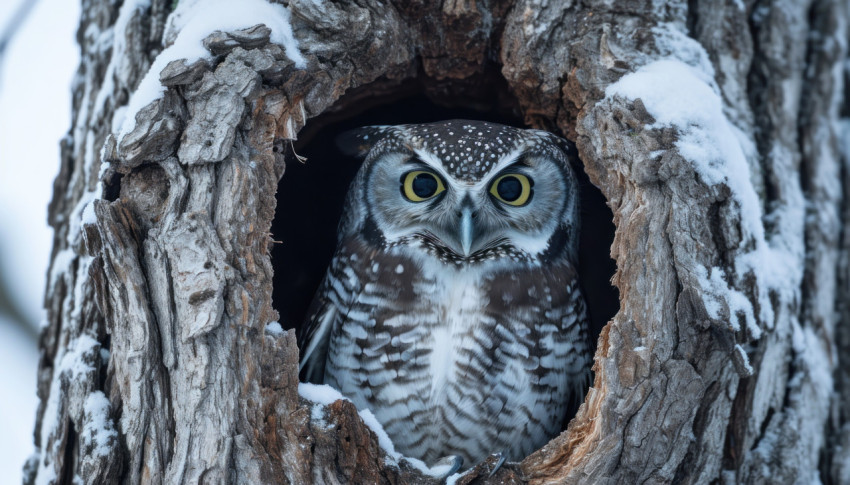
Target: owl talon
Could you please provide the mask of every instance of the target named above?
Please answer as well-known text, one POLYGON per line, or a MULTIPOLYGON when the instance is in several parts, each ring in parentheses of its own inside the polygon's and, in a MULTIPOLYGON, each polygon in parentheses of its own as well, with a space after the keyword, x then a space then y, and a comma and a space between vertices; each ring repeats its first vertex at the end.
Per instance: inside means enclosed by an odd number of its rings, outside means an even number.
POLYGON ((506 459, 506 452, 498 452, 500 453, 495 453, 490 456, 495 457, 497 460, 493 468, 489 473, 488 477, 492 477, 501 467, 505 463, 506 459))
POLYGON ((464 461, 463 458, 457 455, 449 455, 440 459, 431 465, 431 470, 439 474, 439 479, 445 478, 457 472, 462 466, 464 461))

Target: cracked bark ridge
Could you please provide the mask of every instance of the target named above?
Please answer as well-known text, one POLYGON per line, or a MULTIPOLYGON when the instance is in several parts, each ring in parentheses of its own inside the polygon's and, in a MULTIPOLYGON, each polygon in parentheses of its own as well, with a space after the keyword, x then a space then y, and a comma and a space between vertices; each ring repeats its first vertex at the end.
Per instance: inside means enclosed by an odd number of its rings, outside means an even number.
POLYGON ((84 54, 74 90, 74 122, 62 145, 62 165, 49 211, 56 233, 46 299, 49 318, 41 337, 36 455, 27 463, 27 480, 147 483, 437 483, 406 462, 392 463, 349 401, 318 407, 298 395, 295 333, 266 325, 278 318, 271 304, 272 268, 268 253, 276 190, 294 139, 310 118, 329 111, 347 112, 377 93, 390 95, 416 76, 429 94, 482 103, 481 84, 500 71, 529 125, 561 131, 576 142, 587 173, 609 201, 617 228, 613 248, 622 308, 599 337, 593 389, 566 431, 519 464, 507 464, 491 477, 494 459, 476 465, 455 483, 658 483, 846 481, 850 433, 846 355, 850 355, 848 230, 848 143, 842 146, 838 110, 845 93, 840 68, 846 58, 848 8, 839 0, 636 2, 451 1, 285 2, 307 69, 297 69, 263 24, 209 35, 202 41, 211 59, 171 61, 158 75, 166 94, 135 114, 136 127, 122 138, 110 136, 113 120, 164 45, 177 34, 167 21, 172 1, 153 0, 148 7, 122 6, 103 0, 85 0, 78 38, 84 54), (753 250, 754 241, 742 229, 741 207, 728 183, 708 183, 675 146, 682 134, 672 127, 658 127, 642 101, 605 96, 605 87, 654 60, 670 56, 698 61, 699 43, 714 70, 727 118, 754 147, 747 160, 771 244, 803 247, 793 262, 800 284, 781 295, 755 273, 740 272, 736 260, 753 250), (729 286, 757 308, 755 328, 733 325, 740 316, 725 301, 717 313, 707 310, 707 300, 718 301, 699 275, 706 268, 722 268, 729 286), (836 394, 823 387, 823 375, 834 378, 836 394), (114 30, 119 18, 128 20, 123 31, 114 30), (769 313, 757 307, 769 295, 769 313))

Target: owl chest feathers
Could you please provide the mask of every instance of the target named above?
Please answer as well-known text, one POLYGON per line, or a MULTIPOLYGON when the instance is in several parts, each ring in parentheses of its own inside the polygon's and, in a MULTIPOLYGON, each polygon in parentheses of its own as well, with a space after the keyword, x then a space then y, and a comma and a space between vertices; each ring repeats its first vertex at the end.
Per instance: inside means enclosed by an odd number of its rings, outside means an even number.
POLYGON ((389 253, 363 252, 362 245, 354 251, 340 251, 335 262, 341 271, 330 271, 330 284, 340 296, 337 323, 331 331, 324 379, 360 406, 370 408, 402 451, 432 460, 451 452, 472 461, 494 450, 480 447, 497 445, 518 455, 532 451, 546 437, 558 431, 571 380, 580 379, 586 367, 583 340, 583 309, 578 293, 567 287, 571 268, 521 268, 497 264, 450 268, 434 257, 400 250, 389 253))

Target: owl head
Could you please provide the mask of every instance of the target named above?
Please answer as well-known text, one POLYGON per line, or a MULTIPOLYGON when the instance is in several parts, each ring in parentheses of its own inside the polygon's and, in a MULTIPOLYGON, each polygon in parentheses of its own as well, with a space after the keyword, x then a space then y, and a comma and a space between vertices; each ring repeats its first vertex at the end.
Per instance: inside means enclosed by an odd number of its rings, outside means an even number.
POLYGON ((498 260, 533 261, 564 259, 574 262, 577 249, 578 219, 578 185, 569 160, 576 155, 570 142, 544 131, 520 129, 493 123, 465 120, 451 120, 426 124, 366 127, 344 134, 337 142, 346 153, 366 158, 350 189, 340 237, 361 236, 367 243, 386 248, 399 246, 421 248, 443 261, 459 265, 498 260))

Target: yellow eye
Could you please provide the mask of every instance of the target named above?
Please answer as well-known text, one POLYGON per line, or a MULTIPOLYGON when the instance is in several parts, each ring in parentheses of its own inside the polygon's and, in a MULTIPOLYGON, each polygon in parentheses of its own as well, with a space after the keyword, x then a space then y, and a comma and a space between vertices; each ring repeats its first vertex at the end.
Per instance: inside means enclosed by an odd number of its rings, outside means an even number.
POLYGON ((500 201, 512 206, 523 206, 530 200, 533 193, 532 189, 533 181, 526 176, 518 173, 510 173, 501 176, 496 179, 491 186, 490 193, 500 201))
POLYGON ((431 172, 418 170, 409 172, 402 176, 402 194, 409 200, 413 202, 421 202, 432 198, 446 190, 444 185, 440 178, 431 172))

